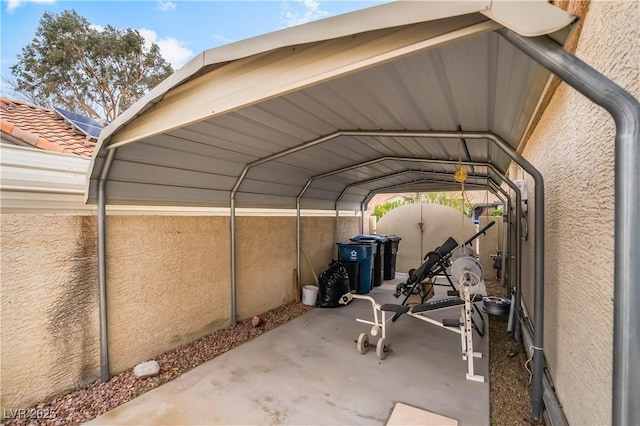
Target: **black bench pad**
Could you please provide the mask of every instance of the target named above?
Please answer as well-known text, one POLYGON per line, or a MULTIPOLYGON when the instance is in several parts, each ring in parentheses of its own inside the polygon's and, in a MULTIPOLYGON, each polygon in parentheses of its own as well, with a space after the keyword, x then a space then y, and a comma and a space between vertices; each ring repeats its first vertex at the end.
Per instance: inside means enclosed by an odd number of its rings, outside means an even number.
MULTIPOLYGON (((412 310, 413 313, 420 313, 434 310, 444 308, 462 305, 464 304, 464 299, 457 297, 449 297, 442 299, 428 302, 414 306, 412 310)), ((477 293, 472 300, 472 302, 478 302, 482 300, 483 296, 477 293)))
POLYGON ((403 314, 401 313, 406 313, 408 312, 410 308, 409 307, 405 305, 391 304, 384 304, 379 308, 383 311, 393 312, 403 314))

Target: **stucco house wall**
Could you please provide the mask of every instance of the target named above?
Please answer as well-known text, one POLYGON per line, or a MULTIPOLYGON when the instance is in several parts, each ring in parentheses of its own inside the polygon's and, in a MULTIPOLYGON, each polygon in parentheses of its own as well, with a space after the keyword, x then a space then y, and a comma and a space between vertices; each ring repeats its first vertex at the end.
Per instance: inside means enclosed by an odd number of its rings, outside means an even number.
MULTIPOLYGON (((0 218, 2 229, 1 344, 2 408, 25 408, 53 396, 63 393, 99 378, 99 349, 97 243, 97 225, 95 216, 39 215, 5 214, 0 218)), ((229 217, 216 216, 116 216, 107 217, 108 296, 109 343, 111 370, 114 374, 230 324, 230 262, 229 217)), ((238 217, 237 248, 238 261, 237 296, 239 320, 258 314, 293 300, 292 272, 295 267, 295 217, 238 217)), ((317 265, 328 264, 332 254, 335 218, 331 217, 302 218, 302 230, 309 255, 317 265)), ((340 233, 344 236, 357 234, 359 227, 359 217, 340 218, 340 233)))
POLYGON ((3 409, 27 408, 47 396, 70 389, 97 378, 99 373, 97 258, 96 248, 97 232, 94 218, 85 216, 1 215, 1 310, 0 314, 1 338, 0 372, 2 380, 1 405, 3 409))
MULTIPOLYGON (((611 422, 613 282, 614 244, 614 146, 615 126, 609 114, 563 83, 557 91, 522 153, 544 176, 546 212, 545 235, 545 353, 558 396, 570 424, 607 424, 611 422)), ((640 50, 637 45, 640 37, 640 3, 631 1, 594 1, 590 5, 576 52, 577 56, 607 76, 636 97, 640 99, 640 50)), ((533 243, 531 238, 523 245, 523 294, 529 307, 533 308, 533 243)), ((530 191, 534 189, 533 181, 519 171, 511 171, 512 178, 526 178, 530 191)), ((529 235, 533 233, 533 215, 528 213, 529 235)), ((530 192, 530 212, 535 208, 530 192)))

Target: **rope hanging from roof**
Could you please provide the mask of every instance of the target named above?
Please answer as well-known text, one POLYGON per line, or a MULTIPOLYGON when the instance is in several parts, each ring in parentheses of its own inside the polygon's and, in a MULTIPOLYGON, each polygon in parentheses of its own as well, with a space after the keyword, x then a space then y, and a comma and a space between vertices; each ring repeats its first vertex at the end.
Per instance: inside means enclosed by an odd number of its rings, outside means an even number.
MULTIPOLYGON (((462 199, 461 210, 461 242, 466 241, 464 226, 464 221, 465 215, 464 211, 466 195, 464 185, 468 175, 462 163, 462 139, 459 133, 458 138, 458 167, 453 176, 455 181, 461 184, 461 195, 462 199)), ((465 250, 463 244, 460 247, 460 252, 463 252, 465 250)))

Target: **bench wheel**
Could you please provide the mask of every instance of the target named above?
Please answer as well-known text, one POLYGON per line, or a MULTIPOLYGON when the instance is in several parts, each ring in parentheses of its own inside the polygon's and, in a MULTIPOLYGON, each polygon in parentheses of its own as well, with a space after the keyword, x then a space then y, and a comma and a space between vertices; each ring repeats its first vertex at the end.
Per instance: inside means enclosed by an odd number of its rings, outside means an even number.
POLYGON ((364 333, 361 333, 358 338, 357 343, 357 349, 361 354, 365 354, 368 351, 369 347, 369 341, 368 334, 364 333))
POLYGON ((384 360, 390 351, 388 342, 386 338, 380 338, 377 343, 376 348, 376 353, 377 357, 381 360, 384 360))

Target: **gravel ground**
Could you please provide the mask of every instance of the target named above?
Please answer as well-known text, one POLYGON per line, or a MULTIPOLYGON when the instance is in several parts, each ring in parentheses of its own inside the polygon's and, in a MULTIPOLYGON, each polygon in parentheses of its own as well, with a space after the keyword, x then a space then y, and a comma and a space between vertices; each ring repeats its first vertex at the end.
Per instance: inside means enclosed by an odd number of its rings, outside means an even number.
POLYGON ((290 303, 260 315, 261 325, 253 327, 250 319, 238 322, 236 327, 219 330, 184 346, 175 349, 155 358, 161 368, 161 373, 157 376, 144 379, 136 379, 131 369, 115 376, 107 383, 97 381, 68 394, 38 405, 26 411, 36 413, 55 413, 55 418, 38 421, 25 419, 15 420, 6 420, 5 425, 77 425, 92 419, 134 398, 231 349, 280 325, 309 311, 312 307, 298 303, 290 303))
MULTIPOLYGON (((262 323, 257 327, 253 327, 250 319, 238 322, 237 327, 220 330, 179 348, 170 351, 156 358, 161 368, 161 373, 157 376, 140 380, 135 378, 131 369, 115 376, 107 383, 97 381, 68 394, 38 405, 32 408, 40 413, 55 413, 55 417, 37 422, 25 419, 4 421, 5 425, 77 425, 94 418, 146 392, 219 355, 312 309, 312 307, 298 303, 291 303, 259 315, 262 323)), ((528 374, 523 366, 527 359, 522 345, 511 338, 506 332, 506 318, 493 316, 490 321, 489 327, 490 343, 490 376, 491 426, 535 424, 530 420, 530 388, 528 384, 528 374)), ((488 295, 504 296, 504 290, 498 281, 487 282, 488 295)))
MULTIPOLYGON (((489 347, 490 355, 489 359, 490 381, 491 426, 510 425, 521 425, 542 424, 537 422, 533 422, 530 416, 530 407, 531 395, 529 382, 529 375, 524 366, 528 358, 521 343, 516 341, 506 332, 507 326, 507 317, 494 316, 490 318, 489 330, 490 338, 489 347)), ((488 295, 505 297, 505 291, 499 281, 485 281, 488 295)))

